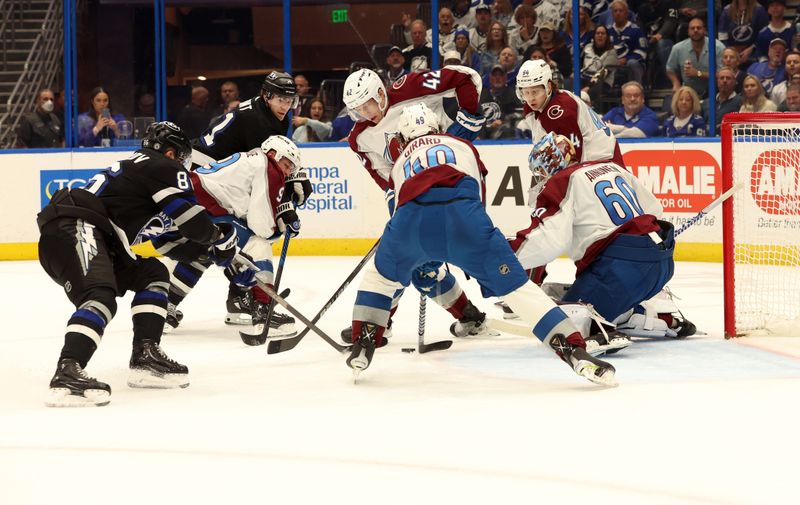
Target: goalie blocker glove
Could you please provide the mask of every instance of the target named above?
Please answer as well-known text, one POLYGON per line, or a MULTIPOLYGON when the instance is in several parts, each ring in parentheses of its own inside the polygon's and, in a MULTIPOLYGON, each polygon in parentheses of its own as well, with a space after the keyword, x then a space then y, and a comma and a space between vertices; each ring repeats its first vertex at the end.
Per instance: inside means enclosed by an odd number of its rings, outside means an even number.
POLYGON ((313 187, 310 181, 309 181, 307 173, 303 170, 299 170, 291 175, 285 180, 285 194, 291 195, 292 201, 298 206, 302 206, 313 192, 313 187))
POLYGON ((486 118, 480 115, 474 115, 468 112, 464 109, 460 109, 457 113, 455 122, 447 129, 447 133, 469 141, 472 141, 476 139, 480 133, 486 120, 486 118))
POLYGON ((292 202, 286 201, 278 206, 276 218, 276 222, 279 230, 283 235, 288 229, 290 238, 296 237, 300 231, 300 221, 292 202))

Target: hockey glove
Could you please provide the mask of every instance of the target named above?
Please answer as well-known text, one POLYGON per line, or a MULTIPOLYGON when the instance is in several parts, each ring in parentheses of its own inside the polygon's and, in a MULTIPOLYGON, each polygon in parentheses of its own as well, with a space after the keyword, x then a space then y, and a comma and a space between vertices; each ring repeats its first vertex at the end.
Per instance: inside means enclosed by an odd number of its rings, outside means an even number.
POLYGON ((213 262, 219 266, 225 267, 229 266, 239 249, 237 243, 237 235, 235 227, 228 223, 218 223, 217 225, 220 235, 218 239, 212 244, 209 250, 209 257, 213 262))
POLYGON ((285 234, 288 228, 290 238, 296 237, 300 231, 300 221, 292 202, 287 201, 278 206, 276 217, 276 223, 281 234, 285 234))
POLYGON ((394 189, 390 189, 386 190, 385 194, 385 198, 388 208, 390 217, 394 215, 396 201, 395 197, 395 193, 394 189))
MULTIPOLYGON (((236 262, 232 262, 225 270, 226 277, 239 287, 245 290, 249 289, 256 285, 255 274, 256 272, 244 264, 238 261, 236 262)), ((248 255, 242 252, 238 252, 239 256, 243 257, 252 262, 253 262, 252 258, 248 255)))
POLYGON ((437 283, 443 280, 446 275, 446 271, 442 268, 443 262, 433 261, 424 264, 416 268, 412 273, 412 283, 416 289, 427 294, 430 293, 437 283))
POLYGON ((303 170, 299 170, 286 178, 285 185, 285 194, 289 194, 297 206, 303 205, 307 199, 313 192, 313 188, 308 178, 307 173, 303 170))
POLYGON ((471 114, 464 109, 459 109, 456 117, 456 121, 447 129, 447 133, 469 141, 475 140, 481 131, 486 120, 486 118, 481 115, 475 115, 471 114))

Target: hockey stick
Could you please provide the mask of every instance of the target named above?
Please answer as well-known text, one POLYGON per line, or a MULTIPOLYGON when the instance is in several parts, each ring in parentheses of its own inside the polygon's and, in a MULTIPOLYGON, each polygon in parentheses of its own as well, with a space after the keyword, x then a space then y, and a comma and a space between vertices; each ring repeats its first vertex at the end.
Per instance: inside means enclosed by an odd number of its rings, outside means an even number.
POLYGON ((340 345, 290 304, 263 280, 259 277, 258 273, 262 273, 253 262, 246 258, 237 255, 234 260, 257 272, 255 277, 257 285, 264 291, 275 301, 287 310, 291 314, 303 323, 312 331, 316 333, 338 351, 341 352, 349 351, 351 346, 346 346, 340 345))
MULTIPOLYGON (((282 248, 279 263, 274 282, 274 288, 277 293, 280 283, 287 255, 289 242, 291 237, 291 232, 289 227, 287 225, 282 248)), ((271 300, 268 309, 264 329, 260 338, 261 340, 266 341, 268 338, 270 327, 270 321, 274 311, 275 304, 274 300, 271 300)))
MULTIPOLYGON (((380 238, 363 258, 312 320, 313 323, 317 323, 320 319, 335 302, 372 257, 375 253, 380 242, 380 238)), ((268 344, 268 354, 274 354, 287 351, 293 349, 306 335, 310 331, 310 327, 306 327, 298 336, 279 340, 274 340, 268 344)))
POLYGON ((736 192, 743 187, 744 183, 741 180, 698 213, 674 232, 674 236, 676 237, 683 232, 698 222, 702 218, 726 200, 736 192))
MULTIPOLYGON (((424 339, 426 316, 426 293, 420 292, 419 314, 418 331, 418 352, 421 354, 429 352, 449 349, 452 346, 453 340, 447 340, 436 342, 429 344, 424 344, 424 339)), ((437 282, 437 295, 441 286, 437 282)))

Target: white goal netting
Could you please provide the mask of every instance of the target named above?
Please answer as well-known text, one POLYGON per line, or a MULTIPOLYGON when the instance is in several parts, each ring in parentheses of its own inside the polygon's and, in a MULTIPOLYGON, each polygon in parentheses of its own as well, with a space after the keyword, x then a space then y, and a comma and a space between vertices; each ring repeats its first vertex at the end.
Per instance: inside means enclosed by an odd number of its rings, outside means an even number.
POLYGON ((726 239, 726 262, 733 262, 733 301, 726 295, 726 310, 734 310, 736 335, 800 335, 800 176, 800 122, 757 122, 733 124, 730 136, 730 159, 724 159, 723 170, 730 170, 733 184, 742 181, 744 186, 732 196, 732 217, 724 222, 733 239, 726 239))

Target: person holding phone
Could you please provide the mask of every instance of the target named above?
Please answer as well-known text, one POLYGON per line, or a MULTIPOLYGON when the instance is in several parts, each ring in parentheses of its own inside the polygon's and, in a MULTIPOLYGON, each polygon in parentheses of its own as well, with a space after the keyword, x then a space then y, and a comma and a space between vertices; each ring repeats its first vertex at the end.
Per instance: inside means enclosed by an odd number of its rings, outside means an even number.
POLYGON ((112 140, 121 135, 118 124, 126 118, 120 114, 112 114, 109 96, 103 87, 95 87, 90 94, 90 110, 78 115, 78 143, 80 147, 110 146, 112 140))

